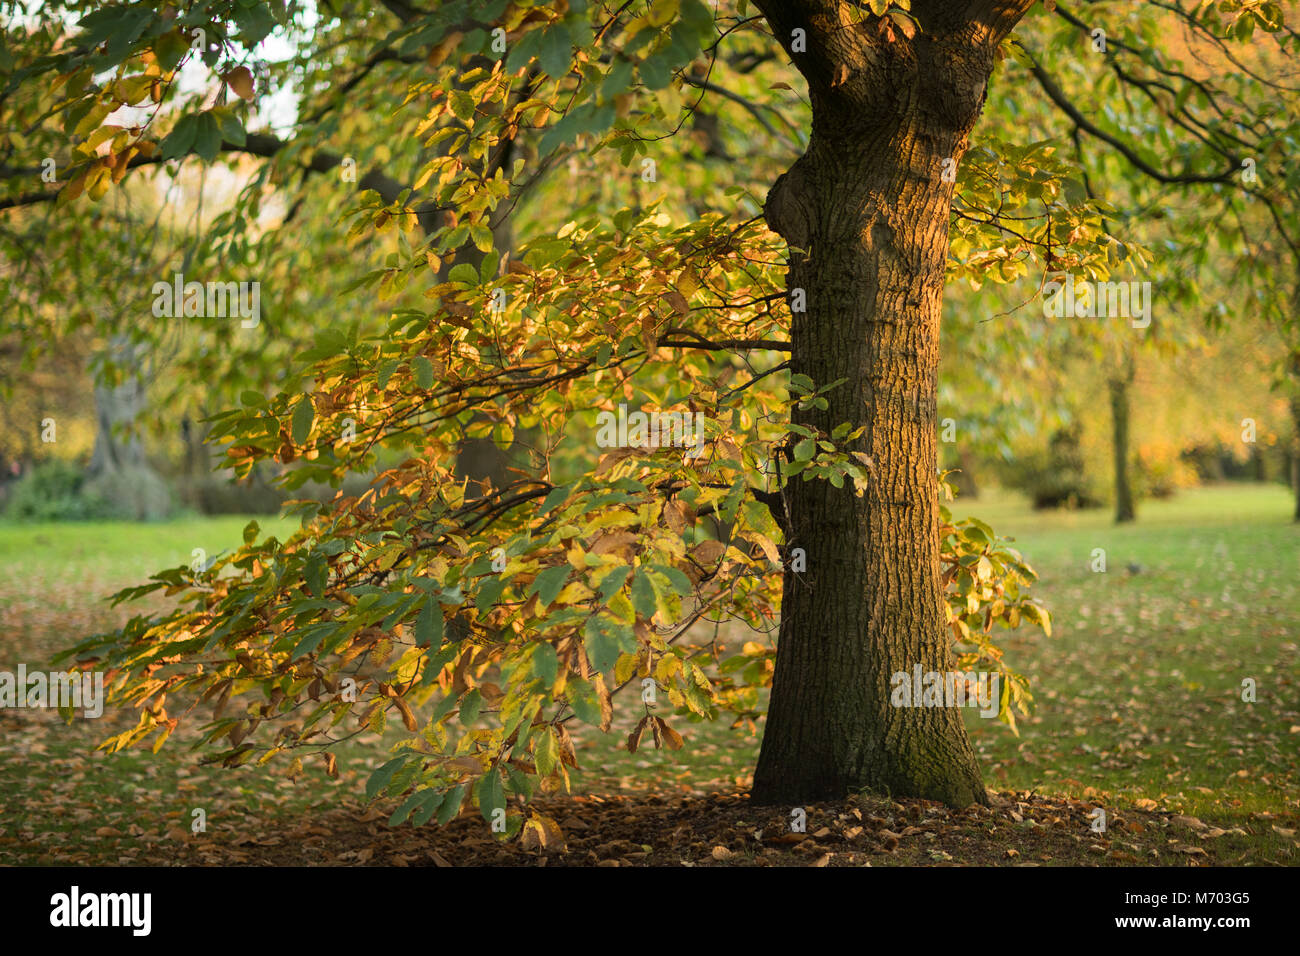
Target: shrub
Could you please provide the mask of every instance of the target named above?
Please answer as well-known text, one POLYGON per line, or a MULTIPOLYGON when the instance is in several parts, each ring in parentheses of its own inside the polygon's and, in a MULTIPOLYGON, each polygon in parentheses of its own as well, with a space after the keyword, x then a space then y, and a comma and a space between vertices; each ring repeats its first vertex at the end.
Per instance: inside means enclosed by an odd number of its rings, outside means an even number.
POLYGON ((6 512, 8 516, 19 520, 48 521, 91 520, 109 516, 110 506, 102 497, 84 489, 85 475, 84 470, 72 462, 55 459, 36 466, 17 481, 12 490, 6 512))
POLYGON ((1098 507, 1102 502, 1097 487, 1087 472, 1081 447, 1081 428, 1077 423, 1059 428, 1051 437, 1045 449, 1037 449, 1018 456, 1002 468, 1003 485, 1023 491, 1028 495, 1036 509, 1067 507, 1076 508, 1098 507))
POLYGON ((6 513, 11 518, 30 521, 157 520, 167 517, 170 512, 170 493, 164 480, 149 468, 129 468, 90 477, 82 467, 70 461, 55 459, 36 466, 15 484, 9 498, 6 513))
POLYGON ((167 482, 150 467, 128 466, 88 478, 83 488, 84 494, 104 503, 104 513, 98 516, 125 520, 146 521, 163 520, 171 514, 171 494, 167 482))

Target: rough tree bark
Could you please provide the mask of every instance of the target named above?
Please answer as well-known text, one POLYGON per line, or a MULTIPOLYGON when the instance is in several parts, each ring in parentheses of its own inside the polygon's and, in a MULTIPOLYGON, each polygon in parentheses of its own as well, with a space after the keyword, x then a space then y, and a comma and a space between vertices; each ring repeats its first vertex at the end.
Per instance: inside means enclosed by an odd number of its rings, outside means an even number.
POLYGON ((772 187, 765 208, 766 221, 792 246, 787 286, 806 290, 807 311, 792 314, 792 369, 823 385, 846 378, 828 397, 828 410, 793 411, 794 421, 827 431, 845 420, 867 428, 858 448, 872 457, 874 474, 864 498, 822 482, 792 481, 786 496, 789 544, 807 549, 807 573, 787 573, 771 700, 752 795, 759 804, 791 804, 838 798, 862 789, 940 800, 956 806, 988 800, 958 708, 895 708, 890 705, 891 675, 899 671, 950 671, 952 656, 940 583, 937 522, 936 391, 941 301, 945 275, 953 172, 984 102, 998 47, 1034 0, 918 0, 911 5, 919 30, 909 37, 901 24, 843 0, 761 1, 757 4, 808 83, 814 117, 808 150, 772 187))

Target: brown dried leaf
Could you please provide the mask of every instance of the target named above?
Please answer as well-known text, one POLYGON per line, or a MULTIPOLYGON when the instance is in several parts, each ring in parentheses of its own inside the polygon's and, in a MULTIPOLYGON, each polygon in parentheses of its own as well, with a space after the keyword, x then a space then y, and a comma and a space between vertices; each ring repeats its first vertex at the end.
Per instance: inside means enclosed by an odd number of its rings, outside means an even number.
POLYGON ((671 307, 678 315, 687 315, 690 311, 690 307, 688 301, 682 293, 674 289, 667 292, 661 296, 661 300, 671 307))
POLYGON ((230 89, 247 102, 251 102, 254 98, 254 86, 253 77, 250 70, 244 66, 238 66, 224 75, 223 79, 230 89))
POLYGON ((626 746, 630 753, 635 753, 639 745, 642 734, 651 716, 647 715, 641 718, 627 737, 626 746))

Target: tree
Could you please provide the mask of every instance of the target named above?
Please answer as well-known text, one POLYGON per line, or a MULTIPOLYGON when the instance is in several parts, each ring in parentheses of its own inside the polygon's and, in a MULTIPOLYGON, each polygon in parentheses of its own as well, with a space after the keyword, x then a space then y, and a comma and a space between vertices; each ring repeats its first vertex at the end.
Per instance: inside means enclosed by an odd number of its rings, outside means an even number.
POLYGON ((962 4, 915 3, 910 18, 864 17, 845 3, 758 4, 808 83, 814 123, 808 151, 774 186, 764 209, 768 224, 793 247, 788 287, 806 291, 809 309, 793 315, 791 368, 818 383, 844 381, 825 407, 795 412, 795 423, 828 433, 843 421, 864 436, 856 448, 873 464, 868 493, 860 498, 826 483, 795 482, 786 494, 787 540, 809 550, 810 577, 787 576, 782 599, 782 622, 768 723, 755 776, 754 799, 771 803, 836 797, 865 787, 961 805, 987 800, 959 712, 949 709, 901 709, 889 707, 890 676, 919 664, 925 672, 946 672, 951 667, 940 581, 935 440, 938 333, 954 178, 943 174, 960 163, 985 97, 1000 44, 1032 3, 1024 1, 962 4))
MULTIPOLYGON (((490 820, 507 800, 565 780, 577 757, 567 725, 574 718, 608 730, 615 692, 630 685, 660 689, 683 719, 756 718, 769 676, 773 688, 754 799, 795 804, 871 788, 963 805, 987 800, 958 708, 891 706, 893 675, 980 668, 1003 677, 999 714, 1012 725, 1028 694, 992 639, 993 628, 1048 621, 1026 592, 1034 573, 980 521, 952 522, 940 502, 935 450, 938 332, 954 184, 1003 42, 1033 1, 857 5, 839 0, 760 5, 772 34, 805 78, 813 118, 806 152, 769 191, 762 214, 790 251, 755 220, 710 213, 676 222, 655 203, 587 211, 548 231, 557 195, 544 193, 547 173, 583 143, 641 172, 710 91, 754 117, 774 115, 745 69, 773 60, 771 40, 745 12, 671 0, 617 9, 494 1, 466 18, 457 4, 426 11, 389 3, 399 26, 368 38, 353 62, 331 60, 332 20, 313 39, 276 5, 237 4, 215 21, 203 7, 161 12, 103 5, 84 17, 73 49, 21 62, 9 86, 28 91, 52 70, 73 135, 110 144, 73 170, 70 187, 103 196, 117 173, 193 156, 210 163, 231 152, 295 160, 302 175, 337 168, 331 128, 307 122, 293 139, 243 130, 252 113, 218 101, 247 87, 238 61, 275 26, 315 48, 298 54, 311 75, 338 72, 329 101, 342 112, 347 90, 400 101, 391 132, 416 144, 409 189, 378 172, 348 209, 353 233, 375 244, 381 264, 355 279, 393 307, 386 323, 322 328, 274 397, 250 389, 212 422, 231 468, 278 462, 288 488, 387 465, 366 494, 301 504, 304 528, 285 542, 246 528, 244 547, 202 569, 170 568, 120 600, 166 589, 180 606, 86 641, 74 651, 80 665, 114 668, 113 699, 140 707, 138 725, 106 742, 110 751, 172 733, 168 695, 197 696, 214 710, 207 738, 228 766, 283 752, 328 752, 345 720, 378 730, 393 713, 410 733, 367 790, 407 796, 395 819, 450 819, 471 796, 490 820), (474 496, 454 476, 454 451, 467 435, 510 447, 521 433, 535 437, 508 484, 474 496), (171 97, 190 31, 204 29, 218 96, 171 97), (761 633, 780 609, 778 646, 700 636, 695 622, 738 622, 761 633), (122 104, 153 110, 159 125, 97 130, 122 104), (501 213, 533 200, 532 217, 515 221, 509 251, 496 247, 501 213), (366 84, 381 64, 403 68, 400 78, 366 84)), ((1042 175, 1035 196, 1062 216, 1014 247, 1080 255, 1097 233, 1042 175)), ((648 706, 628 744, 682 745, 681 732, 648 706)), ((991 209, 989 269, 1023 275, 991 209)), ((50 199, 45 193, 10 198, 13 209, 50 199)))
MULTIPOLYGON (((1233 255, 1234 292, 1247 306, 1268 314, 1284 344, 1275 364, 1278 387, 1293 396, 1300 394, 1300 329, 1287 302, 1300 286, 1300 248, 1295 214, 1300 205, 1300 177, 1285 156, 1297 133, 1294 59, 1300 40, 1278 3, 1162 4, 1153 12, 1144 8, 1055 10, 1056 32, 1047 38, 1055 52, 1090 37, 1101 71, 1084 68, 1075 96, 1030 53, 1029 69, 1046 96, 1074 126, 1076 143, 1082 135, 1103 144, 1113 179, 1147 182, 1212 204, 1197 210, 1197 221, 1214 242, 1199 243, 1201 267, 1211 247, 1233 255), (1082 99, 1099 96, 1124 105, 1105 116, 1089 116, 1082 99), (1243 298, 1253 288, 1253 301, 1243 298)), ((1221 331, 1230 325, 1221 307, 1208 310, 1211 326, 1221 331)), ((1296 483, 1296 518, 1300 521, 1300 482, 1296 483)), ((1299 420, 1292 422, 1293 434, 1300 436, 1299 420)))

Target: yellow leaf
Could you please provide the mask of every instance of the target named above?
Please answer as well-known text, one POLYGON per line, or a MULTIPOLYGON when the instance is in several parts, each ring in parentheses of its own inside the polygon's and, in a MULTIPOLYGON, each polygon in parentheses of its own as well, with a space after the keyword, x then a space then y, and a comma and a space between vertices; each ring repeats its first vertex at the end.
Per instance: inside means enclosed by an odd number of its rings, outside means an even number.
POLYGON ((551 817, 535 812, 524 825, 521 835, 521 845, 526 850, 539 850, 546 853, 563 852, 567 849, 562 831, 559 826, 551 817))

